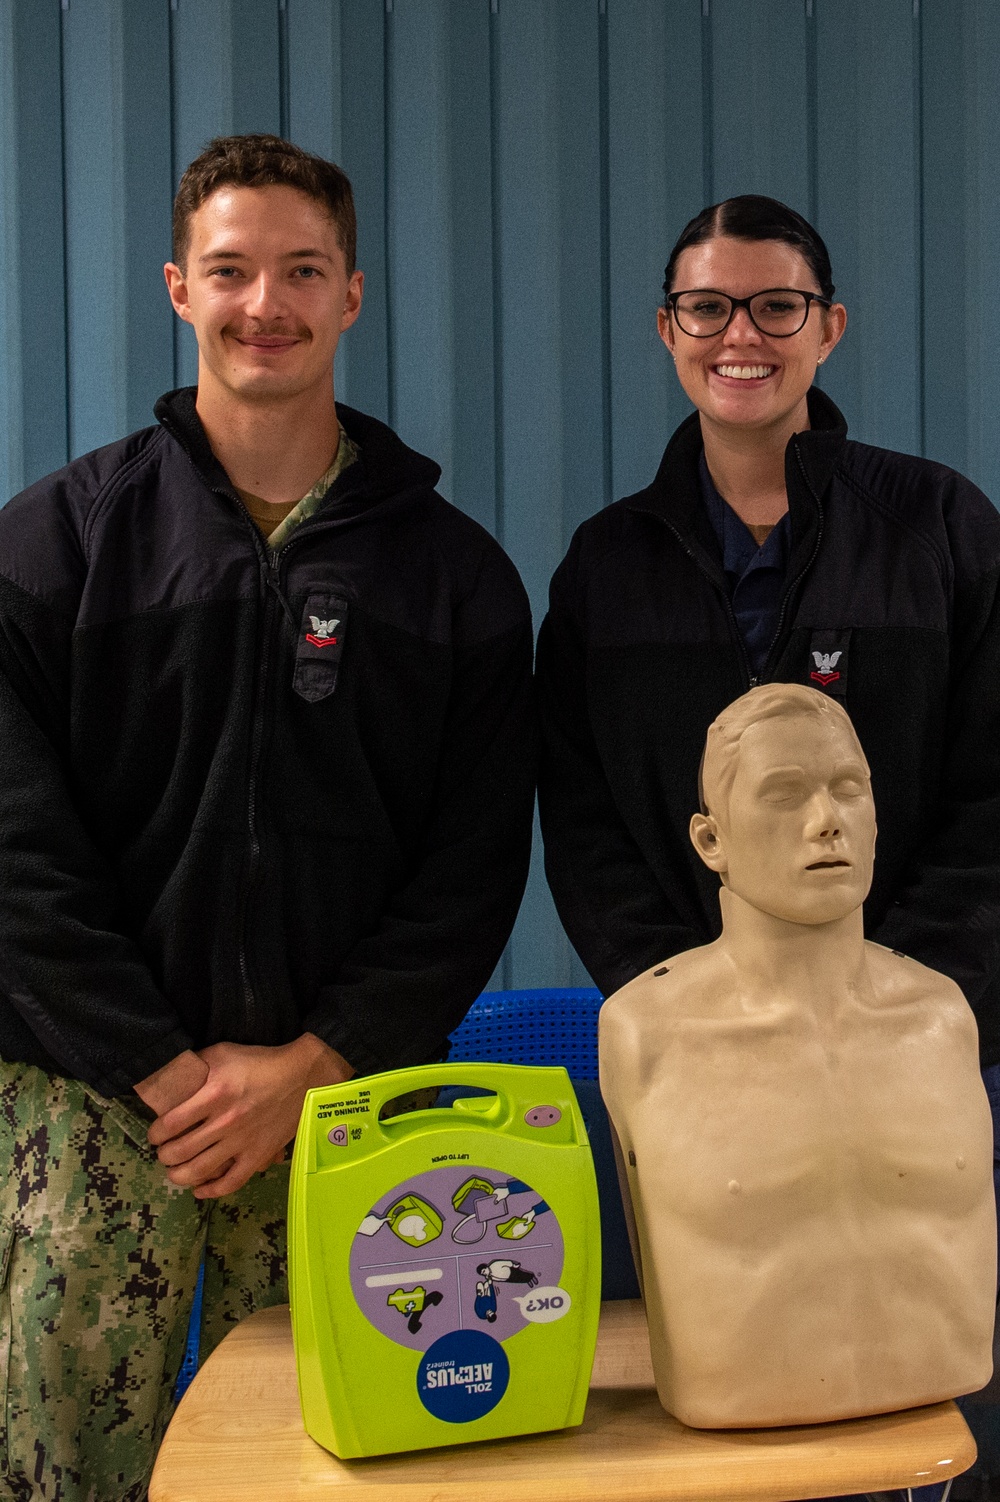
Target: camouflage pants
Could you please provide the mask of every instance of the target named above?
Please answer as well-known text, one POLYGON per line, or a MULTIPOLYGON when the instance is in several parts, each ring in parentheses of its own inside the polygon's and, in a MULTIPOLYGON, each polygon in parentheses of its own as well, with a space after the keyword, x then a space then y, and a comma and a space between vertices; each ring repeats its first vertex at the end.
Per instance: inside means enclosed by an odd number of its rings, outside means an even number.
POLYGON ((4 1502, 140 1502, 169 1417, 202 1249, 206 1256, 202 1359, 246 1313, 287 1300, 285 1249, 288 1164, 270 1168, 233 1196, 200 1202, 170 1184, 145 1139, 149 1115, 138 1099, 110 1102, 79 1083, 27 1066, 0 1062, 0 1164, 7 1164, 0 1183, 0 1494, 4 1502))

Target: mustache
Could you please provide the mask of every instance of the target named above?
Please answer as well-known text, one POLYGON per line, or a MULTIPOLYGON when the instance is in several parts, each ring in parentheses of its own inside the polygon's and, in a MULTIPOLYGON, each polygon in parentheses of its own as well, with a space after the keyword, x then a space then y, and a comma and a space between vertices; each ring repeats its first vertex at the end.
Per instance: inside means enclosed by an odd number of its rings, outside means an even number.
POLYGON ((228 325, 225 331, 236 338, 272 337, 298 338, 307 337, 309 331, 301 326, 289 326, 281 324, 256 324, 244 326, 228 325))

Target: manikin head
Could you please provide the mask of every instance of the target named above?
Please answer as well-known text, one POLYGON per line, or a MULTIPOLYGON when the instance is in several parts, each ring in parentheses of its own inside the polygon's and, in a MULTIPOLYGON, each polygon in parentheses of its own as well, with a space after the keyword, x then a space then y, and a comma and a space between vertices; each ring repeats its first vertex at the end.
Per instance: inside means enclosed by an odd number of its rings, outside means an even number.
POLYGON ((860 907, 871 884, 876 828, 869 769, 851 722, 839 704, 818 691, 795 684, 768 684, 749 691, 725 710, 709 728, 701 771, 701 811, 691 819, 690 836, 701 858, 736 896, 760 911, 790 922, 813 925, 836 921, 860 907))

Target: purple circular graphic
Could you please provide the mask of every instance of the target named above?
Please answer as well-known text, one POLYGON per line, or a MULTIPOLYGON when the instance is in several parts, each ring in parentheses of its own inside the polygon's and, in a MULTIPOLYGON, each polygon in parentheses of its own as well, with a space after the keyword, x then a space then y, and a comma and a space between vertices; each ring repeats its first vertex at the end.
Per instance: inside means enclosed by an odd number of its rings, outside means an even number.
POLYGON ((352 1241, 349 1266, 354 1299, 369 1321, 394 1342, 424 1352, 451 1331, 482 1332, 496 1341, 505 1341, 528 1323, 517 1300, 530 1295, 533 1288, 558 1285, 563 1265, 563 1241, 559 1224, 546 1203, 529 1185, 499 1170, 455 1163, 412 1177, 381 1197, 363 1220, 352 1241))
POLYGON ((422 1358, 417 1375, 417 1391, 423 1405, 434 1416, 447 1422, 460 1423, 473 1421, 491 1411, 503 1397, 509 1383, 509 1362, 502 1346, 492 1337, 471 1329, 450 1332, 434 1342, 422 1358))

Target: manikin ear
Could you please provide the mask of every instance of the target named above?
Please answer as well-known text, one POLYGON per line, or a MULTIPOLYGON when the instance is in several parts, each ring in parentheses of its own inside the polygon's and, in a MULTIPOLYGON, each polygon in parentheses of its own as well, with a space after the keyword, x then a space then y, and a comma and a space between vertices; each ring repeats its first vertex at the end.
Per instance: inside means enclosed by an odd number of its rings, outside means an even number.
POLYGON ((717 872, 724 880, 728 869, 728 863, 716 820, 711 814, 696 813, 692 817, 689 828, 691 841, 702 860, 709 868, 717 872))

